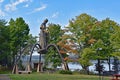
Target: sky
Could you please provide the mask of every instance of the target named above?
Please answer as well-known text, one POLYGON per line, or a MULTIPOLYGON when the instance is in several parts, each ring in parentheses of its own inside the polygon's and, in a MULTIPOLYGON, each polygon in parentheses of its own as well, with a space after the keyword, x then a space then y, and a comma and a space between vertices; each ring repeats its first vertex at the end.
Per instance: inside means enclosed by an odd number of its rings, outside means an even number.
POLYGON ((11 18, 15 19, 20 17, 24 17, 23 18, 29 26, 30 28, 30 34, 33 34, 33 36, 38 36, 40 28, 39 30, 39 28, 44 19, 46 19, 46 18, 50 21, 47 23, 53 23, 61 25, 63 27, 67 25, 68 25, 69 21, 70 20, 76 16, 78 16, 83 13, 86 13, 92 16, 93 17, 97 18, 98 20, 102 20, 106 18, 109 18, 115 21, 120 24, 120 0, 0 0, 0 19, 4 19, 9 22, 9 21, 11 18))

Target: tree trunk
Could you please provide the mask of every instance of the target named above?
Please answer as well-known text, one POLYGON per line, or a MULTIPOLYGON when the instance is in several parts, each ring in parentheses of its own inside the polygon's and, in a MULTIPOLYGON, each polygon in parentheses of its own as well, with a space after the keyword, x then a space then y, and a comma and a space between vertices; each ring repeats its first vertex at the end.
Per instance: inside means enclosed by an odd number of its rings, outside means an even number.
POLYGON ((114 64, 113 62, 114 67, 115 68, 113 68, 116 74, 118 74, 119 70, 119 64, 118 66, 119 63, 117 58, 115 56, 114 60, 114 64))
POLYGON ((98 59, 98 70, 99 76, 101 74, 100 65, 100 59, 98 59))
POLYGON ((109 56, 108 63, 109 69, 109 73, 111 70, 111 63, 110 65, 111 61, 109 56))

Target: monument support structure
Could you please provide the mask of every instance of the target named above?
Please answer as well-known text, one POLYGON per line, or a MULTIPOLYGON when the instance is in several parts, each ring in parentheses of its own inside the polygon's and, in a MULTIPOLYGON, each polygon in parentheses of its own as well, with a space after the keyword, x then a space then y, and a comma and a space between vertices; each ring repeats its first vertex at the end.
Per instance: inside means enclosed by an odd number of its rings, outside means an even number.
POLYGON ((16 63, 13 67, 12 74, 18 74, 18 65, 16 63))
MULTIPOLYGON (((56 49, 59 56, 61 60, 64 67, 64 70, 69 70, 69 69, 66 62, 64 60, 58 48, 55 44, 48 44, 48 39, 47 41, 48 33, 46 29, 46 25, 48 21, 48 19, 45 19, 43 23, 41 24, 40 28, 41 32, 40 30, 39 43, 40 43, 39 46, 41 46, 39 49, 38 53, 40 54, 40 58, 42 54, 46 54, 48 50, 50 47, 54 47, 56 49)), ((41 72, 43 71, 42 66, 43 68, 43 62, 42 64, 40 59, 38 66, 37 71, 38 72, 42 71, 41 72)))
MULTIPOLYGON (((39 56, 39 60, 37 68, 37 72, 43 72, 43 63, 41 61, 41 55, 43 54, 47 54, 47 52, 50 47, 54 47, 56 49, 59 56, 64 67, 64 70, 69 70, 69 69, 66 62, 64 60, 58 48, 55 44, 48 44, 48 39, 47 41, 48 35, 48 33, 46 29, 46 25, 48 21, 48 19, 45 19, 41 25, 40 27, 39 42, 40 43, 34 44, 34 45, 31 50, 29 61, 26 68, 26 71, 31 72, 31 67, 32 55, 35 47, 37 47, 38 51, 38 52, 40 55, 39 56)), ((17 59, 12 72, 14 74, 18 74, 19 72, 17 62, 18 64, 18 60, 20 60, 20 58, 22 54, 21 54, 19 58, 17 59)))

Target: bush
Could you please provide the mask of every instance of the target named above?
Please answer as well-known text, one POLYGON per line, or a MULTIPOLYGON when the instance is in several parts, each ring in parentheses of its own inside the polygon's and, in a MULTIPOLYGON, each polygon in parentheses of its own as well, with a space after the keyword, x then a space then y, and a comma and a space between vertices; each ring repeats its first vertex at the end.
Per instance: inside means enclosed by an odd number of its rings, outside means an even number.
POLYGON ((67 70, 62 70, 58 72, 61 74, 73 74, 71 71, 67 70))
POLYGON ((6 74, 11 73, 11 69, 10 71, 6 66, 1 66, 0 64, 0 74, 6 74))
POLYGON ((95 72, 93 71, 89 71, 89 72, 83 69, 82 68, 79 72, 80 74, 84 74, 95 75, 95 72))
POLYGON ((5 66, 1 66, 0 64, 0 70, 3 71, 7 69, 7 67, 5 66))
POLYGON ((87 71, 83 69, 82 69, 78 72, 81 74, 87 74, 87 71))

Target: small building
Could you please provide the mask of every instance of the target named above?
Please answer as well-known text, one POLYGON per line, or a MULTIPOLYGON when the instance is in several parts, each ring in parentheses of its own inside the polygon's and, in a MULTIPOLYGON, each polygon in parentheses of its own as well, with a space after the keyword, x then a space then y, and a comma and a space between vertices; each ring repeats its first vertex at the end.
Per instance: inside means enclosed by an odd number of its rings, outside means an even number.
MULTIPOLYGON (((39 54, 35 55, 33 53, 31 61, 31 66, 33 69, 37 69, 37 68, 39 61, 39 54)), ((30 55, 24 55, 26 56, 22 56, 21 61, 22 59, 22 64, 24 67, 29 63, 30 55)), ((44 62, 44 55, 42 55, 41 58, 41 62, 45 63, 44 62)))

